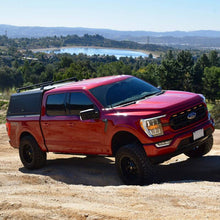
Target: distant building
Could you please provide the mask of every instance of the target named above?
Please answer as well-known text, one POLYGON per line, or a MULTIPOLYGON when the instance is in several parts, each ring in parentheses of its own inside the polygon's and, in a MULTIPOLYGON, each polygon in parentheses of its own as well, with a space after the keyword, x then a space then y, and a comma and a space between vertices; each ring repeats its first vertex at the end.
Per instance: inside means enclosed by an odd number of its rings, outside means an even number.
POLYGON ((24 57, 21 59, 26 60, 30 60, 37 61, 39 59, 35 58, 29 57, 24 57))

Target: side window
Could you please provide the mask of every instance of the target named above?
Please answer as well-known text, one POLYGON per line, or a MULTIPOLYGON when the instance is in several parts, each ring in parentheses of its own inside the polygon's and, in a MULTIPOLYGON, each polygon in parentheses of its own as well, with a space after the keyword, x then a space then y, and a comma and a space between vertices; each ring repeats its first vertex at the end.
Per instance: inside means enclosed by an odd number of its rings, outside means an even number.
POLYGON ((76 92, 74 93, 70 93, 70 98, 68 106, 70 115, 79 115, 80 113, 80 111, 89 109, 94 108, 94 105, 90 100, 84 93, 76 92))
POLYGON ((47 97, 46 110, 47 115, 52 116, 59 116, 66 115, 65 101, 66 95, 67 94, 64 93, 60 94, 56 94, 50 95, 47 97))

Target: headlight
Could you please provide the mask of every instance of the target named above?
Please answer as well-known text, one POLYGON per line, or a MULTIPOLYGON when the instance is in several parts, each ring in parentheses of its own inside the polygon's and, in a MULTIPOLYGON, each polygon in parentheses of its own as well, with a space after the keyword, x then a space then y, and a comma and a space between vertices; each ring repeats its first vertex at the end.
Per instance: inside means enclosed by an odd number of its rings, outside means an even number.
POLYGON ((160 118, 164 117, 167 115, 163 115, 161 116, 156 117, 147 119, 141 119, 140 121, 140 125, 141 127, 144 131, 149 137, 153 137, 160 136, 164 134, 163 130, 162 125, 160 122, 160 118))

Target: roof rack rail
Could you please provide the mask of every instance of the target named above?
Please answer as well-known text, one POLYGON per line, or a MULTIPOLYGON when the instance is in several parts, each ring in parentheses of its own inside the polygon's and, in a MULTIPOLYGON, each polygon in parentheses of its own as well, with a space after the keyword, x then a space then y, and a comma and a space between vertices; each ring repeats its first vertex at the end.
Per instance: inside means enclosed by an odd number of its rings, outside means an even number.
POLYGON ((20 91, 29 89, 33 89, 37 87, 40 87, 41 90, 45 89, 43 88, 50 85, 54 85, 54 84, 66 82, 70 81, 74 81, 76 82, 79 80, 75 77, 70 77, 72 78, 63 79, 65 80, 53 81, 49 81, 45 82, 32 85, 19 88, 15 91, 18 93, 20 93, 20 91))

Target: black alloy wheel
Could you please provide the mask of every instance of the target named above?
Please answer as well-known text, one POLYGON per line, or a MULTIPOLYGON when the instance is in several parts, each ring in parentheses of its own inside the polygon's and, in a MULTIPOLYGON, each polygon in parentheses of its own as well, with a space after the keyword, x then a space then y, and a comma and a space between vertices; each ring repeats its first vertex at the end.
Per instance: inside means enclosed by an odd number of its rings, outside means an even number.
POLYGON ((145 152, 141 144, 137 143, 133 143, 131 144, 125 145, 119 148, 119 149, 116 154, 116 159, 115 161, 117 170, 120 177, 123 182, 128 185, 140 185, 149 184, 153 182, 154 182, 155 172, 154 166, 150 161, 145 152))
POLYGON ((123 175, 127 178, 125 179, 133 180, 131 179, 136 179, 138 176, 138 170, 136 165, 134 161, 128 157, 124 157, 121 162, 121 169, 123 173, 123 175))
POLYGON ((30 145, 29 146, 28 144, 24 146, 23 154, 24 158, 27 163, 31 163, 33 160, 33 151, 30 145))
POLYGON ((44 166, 46 162, 46 152, 42 151, 41 149, 34 138, 33 137, 28 135, 28 136, 23 137, 21 140, 19 148, 19 153, 21 161, 26 169, 35 169, 40 168, 44 166))

